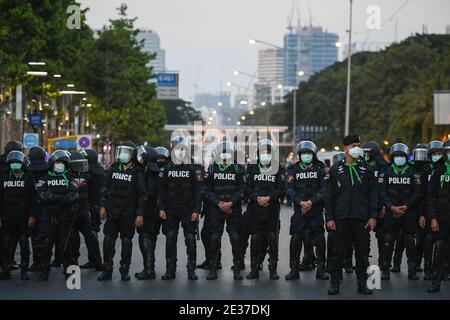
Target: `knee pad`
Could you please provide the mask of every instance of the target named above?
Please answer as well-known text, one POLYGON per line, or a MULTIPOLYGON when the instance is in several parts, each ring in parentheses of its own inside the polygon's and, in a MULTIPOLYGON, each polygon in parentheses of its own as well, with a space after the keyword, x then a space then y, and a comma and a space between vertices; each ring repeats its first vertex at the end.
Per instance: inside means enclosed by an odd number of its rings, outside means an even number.
POLYGON ((167 239, 175 239, 177 237, 178 233, 176 231, 170 230, 172 231, 168 231, 166 235, 167 239))
POLYGON ((293 235, 292 233, 291 240, 294 241, 300 241, 304 238, 298 233, 294 233, 293 235))
POLYGON ((230 237, 231 241, 238 241, 240 240, 240 236, 239 233, 233 232, 231 234, 230 232, 230 237))
POLYGON ((185 235, 184 235, 186 240, 191 241, 195 241, 195 235, 192 233, 185 233, 185 235))
POLYGON ((269 232, 267 235, 267 237, 269 241, 273 241, 276 240, 277 236, 277 233, 273 232, 269 232))
POLYGON ((407 245, 411 246, 415 246, 415 237, 413 235, 409 234, 405 234, 403 240, 404 238, 404 244, 407 245))
POLYGON ((212 233, 211 236, 211 241, 219 241, 217 240, 221 239, 222 234, 220 233, 212 233))
POLYGON ((385 233, 384 236, 384 243, 389 243, 387 244, 392 245, 394 242, 396 238, 394 235, 395 234, 389 233, 385 233))
POLYGON ((121 239, 122 245, 131 245, 132 243, 132 239, 128 237, 124 237, 122 238, 121 239))

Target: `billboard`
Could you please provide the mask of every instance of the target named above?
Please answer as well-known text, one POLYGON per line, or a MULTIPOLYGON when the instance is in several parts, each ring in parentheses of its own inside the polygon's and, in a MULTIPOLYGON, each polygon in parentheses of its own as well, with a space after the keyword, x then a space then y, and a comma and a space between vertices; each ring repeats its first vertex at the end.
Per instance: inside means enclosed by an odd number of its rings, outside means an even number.
POLYGON ((435 91, 434 94, 434 124, 437 125, 449 125, 450 123, 450 91, 435 91))
POLYGON ((174 72, 167 72, 163 73, 157 73, 157 99, 162 100, 175 100, 179 99, 179 74, 174 72))

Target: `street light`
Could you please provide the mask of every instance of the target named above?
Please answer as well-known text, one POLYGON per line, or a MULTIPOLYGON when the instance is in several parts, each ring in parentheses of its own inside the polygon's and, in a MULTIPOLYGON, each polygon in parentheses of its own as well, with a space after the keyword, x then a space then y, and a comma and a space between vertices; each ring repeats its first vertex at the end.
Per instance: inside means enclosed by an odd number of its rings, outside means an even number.
POLYGON ((62 77, 61 74, 56 74, 52 76, 55 78, 61 78, 62 77))
POLYGON ((251 115, 254 115, 255 112, 252 110, 248 113, 251 115))
POLYGON ((266 102, 264 101, 263 101, 259 104, 264 107, 265 105, 266 107, 266 102))
POLYGON ((72 88, 76 86, 73 84, 67 84, 67 87, 72 88))
POLYGON ((348 51, 348 55, 347 76, 347 83, 346 98, 345 119, 345 135, 349 135, 350 110, 350 95, 351 73, 351 45, 352 23, 352 8, 353 0, 350 0, 350 7, 349 26, 348 35, 349 33, 348 51))
POLYGON ((278 89, 282 89, 283 87, 283 85, 282 84, 278 84, 277 87, 278 89))
POLYGON ((297 75, 301 77, 304 76, 305 72, 302 70, 301 70, 297 72, 297 75))
POLYGON ((233 73, 233 75, 238 76, 240 75, 240 71, 236 70, 234 70, 233 73))
POLYGON ((48 73, 44 71, 27 71, 27 75, 34 76, 47 76, 48 73))
POLYGON ((256 44, 256 40, 252 38, 251 38, 247 41, 252 45, 256 44))
POLYGON ((226 86, 231 87, 232 85, 232 83, 230 82, 226 82, 226 86))
POLYGON ((47 64, 44 62, 28 62, 28 65, 39 65, 42 66, 47 64))

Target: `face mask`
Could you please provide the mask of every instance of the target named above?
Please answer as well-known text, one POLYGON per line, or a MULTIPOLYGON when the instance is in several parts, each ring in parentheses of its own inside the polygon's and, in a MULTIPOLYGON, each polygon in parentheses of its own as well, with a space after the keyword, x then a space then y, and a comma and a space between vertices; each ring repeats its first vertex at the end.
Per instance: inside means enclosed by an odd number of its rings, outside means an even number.
POLYGON ((438 161, 442 158, 442 155, 433 155, 435 156, 431 156, 431 159, 433 163, 437 162, 438 161))
POLYGON ((54 172, 59 173, 63 173, 65 171, 65 167, 64 163, 55 163, 53 167, 54 172))
POLYGON ((10 165, 10 169, 14 172, 20 171, 22 167, 22 164, 20 163, 11 163, 10 165))
POLYGON ((394 162, 396 166, 401 167, 405 165, 406 163, 406 158, 402 156, 396 156, 398 157, 394 157, 394 162))
POLYGON ((220 159, 224 161, 226 161, 231 160, 232 156, 230 153, 224 153, 220 154, 220 159))
POLYGON ((125 164, 129 162, 130 158, 128 154, 126 153, 120 153, 119 156, 119 161, 123 164, 125 164))
POLYGON ((261 163, 266 164, 270 163, 272 158, 271 155, 272 154, 262 154, 261 153, 260 158, 261 163))
POLYGON ((303 163, 308 164, 312 162, 313 156, 312 154, 301 154, 301 159, 303 163))
POLYGON ((349 154, 353 159, 357 159, 361 157, 362 157, 364 152, 362 148, 358 147, 354 147, 349 150, 349 154))
POLYGON ((179 149, 175 150, 175 154, 174 152, 176 158, 180 159, 184 159, 186 155, 185 150, 181 149, 179 149))

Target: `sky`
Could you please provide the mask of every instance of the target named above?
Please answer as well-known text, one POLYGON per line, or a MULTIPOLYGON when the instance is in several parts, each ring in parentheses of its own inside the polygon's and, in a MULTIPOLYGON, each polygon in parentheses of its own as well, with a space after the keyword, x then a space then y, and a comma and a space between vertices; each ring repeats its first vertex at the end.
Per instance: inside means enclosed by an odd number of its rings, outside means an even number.
MULTIPOLYGON (((257 50, 267 48, 262 45, 249 45, 248 38, 254 38, 282 46, 283 36, 287 31, 288 17, 292 11, 293 3, 298 3, 301 24, 319 25, 331 32, 337 33, 344 46, 348 42, 349 0, 80 0, 82 7, 88 7, 87 20, 91 27, 97 29, 108 23, 108 19, 117 17, 117 8, 122 3, 128 4, 128 13, 130 17, 137 17, 136 27, 155 30, 161 38, 161 47, 166 50, 166 68, 180 72, 180 97, 191 101, 196 93, 217 93, 226 88, 225 83, 229 81, 246 86, 253 80, 242 75, 236 77, 231 73, 236 69, 252 74, 257 72, 257 50)), ((422 25, 427 25, 428 33, 444 33, 446 25, 450 25, 450 0, 353 0, 353 42, 387 42, 400 41, 412 34, 422 32, 422 25), (367 22, 372 13, 366 10, 371 6, 378 6, 380 14, 381 29, 368 31, 367 22), (397 20, 397 38, 395 34, 395 20, 397 20)), ((294 10, 294 24, 297 24, 297 10, 294 10)))

